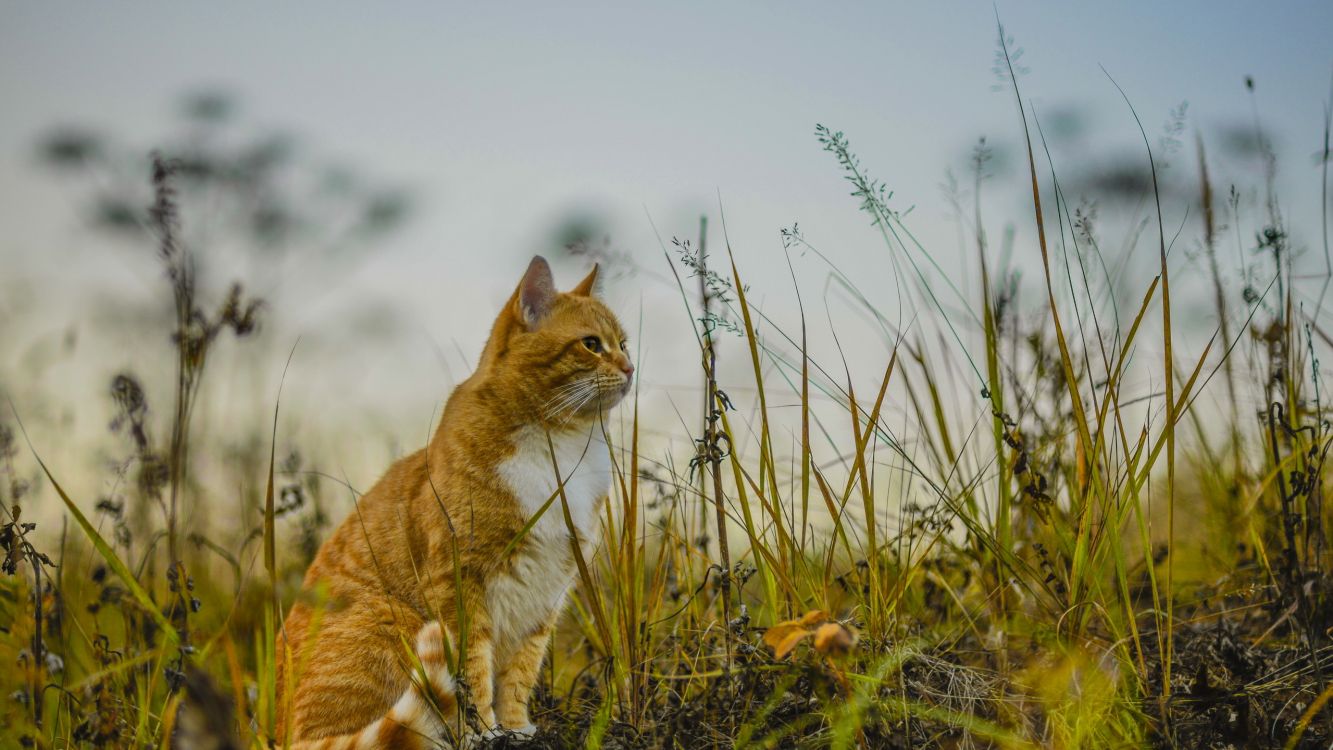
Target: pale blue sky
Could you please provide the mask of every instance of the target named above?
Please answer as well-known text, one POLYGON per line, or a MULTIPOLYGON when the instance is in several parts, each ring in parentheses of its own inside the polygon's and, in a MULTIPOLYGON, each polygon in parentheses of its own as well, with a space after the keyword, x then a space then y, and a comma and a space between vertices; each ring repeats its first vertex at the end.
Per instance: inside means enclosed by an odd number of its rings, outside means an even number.
MULTIPOLYGON (((105 6, 9 5, 0 28, 0 90, 7 114, 0 121, 0 196, 6 257, 48 239, 68 206, 50 204, 45 190, 32 183, 32 145, 44 126, 65 122, 95 124, 149 147, 168 121, 177 94, 204 84, 235 91, 258 122, 313 136, 320 147, 420 188, 423 213, 401 247, 422 252, 451 238, 520 256, 522 238, 564 207, 593 203, 629 223, 619 241, 631 247, 640 244, 642 207, 661 215, 710 208, 720 190, 734 224, 763 236, 794 219, 838 237, 853 205, 840 194, 838 176, 809 134, 815 121, 846 130, 870 168, 923 213, 918 228, 928 237, 939 220, 937 182, 982 133, 1003 144, 1017 132, 1011 96, 992 92, 995 10, 988 2, 802 6, 767 3, 674 3, 660 10, 617 4, 500 5, 323 3, 318 6, 183 3, 105 6)), ((1192 124, 1202 130, 1250 116, 1242 76, 1255 75, 1267 125, 1276 131, 1290 177, 1309 177, 1332 66, 1333 3, 1158 2, 1126 3, 999 3, 1006 25, 1026 52, 1025 92, 1041 107, 1081 106, 1091 115, 1094 144, 1132 143, 1135 136, 1120 100, 1097 66, 1104 65, 1124 86, 1154 137, 1172 106, 1188 100, 1192 124)))
MULTIPOLYGON (((947 265, 965 267, 940 187, 946 168, 961 172, 977 136, 1012 149, 1020 132, 1011 93, 993 91, 996 6, 985 2, 819 4, 737 3, 410 3, 177 3, 7 3, 0 14, 0 275, 44 301, 39 322, 0 331, 29 347, 97 313, 82 301, 88 288, 118 283, 149 292, 141 268, 105 260, 96 236, 81 231, 70 187, 40 169, 33 148, 44 128, 64 122, 98 127, 146 151, 171 123, 179 93, 207 85, 236 93, 248 122, 307 135, 313 147, 415 189, 415 218, 333 293, 286 301, 277 337, 329 338, 332 321, 370 300, 399 314, 408 332, 391 356, 375 359, 314 347, 308 380, 370 406, 385 389, 414 398, 440 391, 445 376, 436 354, 418 345, 434 340, 458 368, 479 349, 489 317, 533 252, 550 252, 549 231, 570 210, 594 210, 610 221, 615 245, 653 266, 661 261, 649 214, 664 237, 692 235, 700 211, 714 215, 720 193, 736 253, 759 296, 780 315, 788 283, 777 231, 793 222, 886 306, 892 303, 889 263, 830 159, 811 136, 817 121, 846 132, 868 168, 896 191, 895 206, 917 206, 908 223, 947 265), (350 364, 357 372, 351 385, 325 372, 350 364)), ((1173 106, 1189 101, 1189 127, 1212 139, 1221 126, 1249 123, 1251 108, 1241 81, 1254 75, 1265 125, 1276 135, 1283 199, 1297 242, 1318 241, 1318 171, 1313 167, 1333 65, 1333 2, 1011 2, 997 3, 1007 29, 1025 51, 1023 87, 1040 112, 1081 111, 1087 128, 1080 138, 1052 145, 1059 168, 1141 157, 1132 118, 1099 65, 1123 85, 1155 142, 1173 106)), ((626 315, 648 310, 644 336, 649 357, 671 362, 683 352, 678 297, 649 283, 625 282, 610 292, 626 315)), ((1031 219, 1021 181, 996 181, 987 211, 992 233, 1015 222, 1020 260, 1031 257, 1031 219)), ((1219 183, 1258 184, 1245 164, 1214 164, 1219 183)), ((650 365, 644 376, 671 384, 680 378, 650 365)), ((95 383, 119 364, 88 362, 95 383)), ((1179 222, 1183 204, 1166 208, 1179 222)))

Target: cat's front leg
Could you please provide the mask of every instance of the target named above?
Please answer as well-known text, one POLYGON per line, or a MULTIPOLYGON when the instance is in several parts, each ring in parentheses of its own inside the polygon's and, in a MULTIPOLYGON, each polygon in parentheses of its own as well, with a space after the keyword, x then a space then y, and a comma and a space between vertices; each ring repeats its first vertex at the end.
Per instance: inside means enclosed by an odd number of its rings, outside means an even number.
POLYGON ((494 704, 494 679, 495 675, 492 632, 489 620, 481 608, 477 608, 470 612, 469 634, 464 667, 470 702, 475 711, 481 731, 488 732, 496 727, 494 704))
POLYGON ((512 733, 530 737, 537 732, 529 717, 528 702, 537 679, 555 623, 553 617, 528 638, 507 663, 501 666, 498 681, 498 691, 495 697, 496 712, 501 727, 512 733))
POLYGON ((495 648, 492 644, 491 627, 478 627, 473 623, 473 630, 468 635, 468 656, 465 660, 463 669, 468 678, 468 697, 477 713, 477 721, 484 732, 495 728, 496 724, 495 697, 495 648))

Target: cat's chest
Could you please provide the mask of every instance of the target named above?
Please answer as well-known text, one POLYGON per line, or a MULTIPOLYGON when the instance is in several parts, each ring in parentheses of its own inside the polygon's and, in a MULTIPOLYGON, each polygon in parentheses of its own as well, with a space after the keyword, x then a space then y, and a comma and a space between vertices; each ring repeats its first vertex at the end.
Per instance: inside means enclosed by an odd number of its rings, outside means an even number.
POLYGON ((567 539, 569 531, 562 506, 567 502, 570 518, 581 537, 586 540, 593 538, 598 526, 600 501, 609 493, 611 478, 611 464, 608 448, 598 429, 594 428, 587 433, 566 433, 548 438, 544 431, 525 429, 516 436, 514 453, 499 465, 498 473, 517 501, 525 522, 540 513, 540 517, 528 534, 567 539), (557 468, 563 483, 563 499, 557 495, 557 468))
POLYGON ((499 654, 508 654, 520 647, 524 638, 542 628, 563 606, 564 599, 575 578, 575 567, 564 506, 567 502, 570 518, 585 546, 598 537, 600 504, 610 488, 611 465, 608 447, 599 435, 562 435, 548 443, 545 432, 520 433, 515 442, 515 453, 500 465, 498 474, 516 499, 525 522, 540 514, 505 566, 487 585, 487 600, 499 654), (559 487, 552 461, 552 446, 563 485, 564 504, 559 496, 549 503, 559 487))

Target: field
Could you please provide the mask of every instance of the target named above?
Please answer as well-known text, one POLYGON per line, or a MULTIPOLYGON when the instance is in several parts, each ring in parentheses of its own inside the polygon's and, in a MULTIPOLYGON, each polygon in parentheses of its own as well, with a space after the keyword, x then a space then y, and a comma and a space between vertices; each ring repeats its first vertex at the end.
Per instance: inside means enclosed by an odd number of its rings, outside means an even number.
MULTIPOLYGON (((726 240, 683 239, 663 242, 657 268, 676 282, 698 344, 703 417, 696 425, 643 425, 633 401, 613 415, 616 477, 598 552, 586 561, 533 704, 540 733, 531 743, 500 737, 490 747, 862 747, 866 748, 1329 747, 1333 739, 1333 563, 1324 461, 1333 439, 1321 362, 1331 347, 1327 221, 1313 231, 1323 246, 1295 252, 1270 171, 1249 202, 1200 171, 1186 224, 1166 226, 1156 190, 1161 151, 1142 129, 1142 168, 1151 178, 1141 226, 1107 228, 1066 194, 1015 76, 1010 74, 1032 213, 1011 219, 1037 228, 1036 266, 1009 268, 1010 249, 990 243, 981 218, 987 149, 979 145, 964 220, 977 288, 961 287, 917 241, 843 133, 819 126, 815 134, 900 273, 895 283, 912 314, 864 307, 865 318, 882 331, 883 364, 865 373, 810 356, 819 300, 802 299, 802 325, 786 330, 767 318, 726 240), (642 436, 672 428, 693 452, 669 451, 642 436), (734 383, 718 376, 718 356, 746 362, 748 376, 734 383), (1124 289, 1128 262, 1154 270, 1143 288, 1124 289), (1205 336, 1181 334, 1182 309, 1207 321, 1205 336)), ((323 508, 350 489, 335 476, 306 469, 276 435, 281 401, 257 394, 273 417, 258 475, 233 479, 264 488, 259 524, 220 531, 202 520, 196 471, 208 446, 191 426, 202 379, 225 340, 251 335, 265 311, 238 288, 222 300, 200 299, 175 197, 181 164, 164 157, 155 165, 150 223, 174 320, 175 361, 159 364, 174 387, 156 393, 129 375, 111 384, 119 416, 114 426, 128 453, 116 493, 100 499, 67 495, 62 470, 25 439, 23 402, 0 412, 0 495, 4 568, 0 581, 0 662, 5 747, 234 747, 275 747, 274 638, 315 547, 334 521, 323 508), (36 528, 25 509, 40 498, 64 503, 64 528, 36 528)), ((796 226, 783 230, 784 262, 823 256, 796 226)), ((864 300, 864 284, 828 266, 831 284, 845 299, 864 300)))

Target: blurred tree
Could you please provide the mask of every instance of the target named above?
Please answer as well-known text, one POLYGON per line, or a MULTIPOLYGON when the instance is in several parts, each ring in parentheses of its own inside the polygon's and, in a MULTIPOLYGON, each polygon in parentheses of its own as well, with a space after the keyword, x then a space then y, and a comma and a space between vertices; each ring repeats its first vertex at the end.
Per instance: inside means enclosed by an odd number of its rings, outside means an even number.
MULTIPOLYGON (((169 493, 142 488, 134 507, 140 511, 153 498, 166 517, 172 565, 180 559, 179 543, 207 525, 189 511, 198 493, 185 486, 197 473, 187 440, 208 348, 224 327, 244 336, 288 305, 307 306, 318 294, 337 294, 336 280, 369 255, 365 251, 402 226, 411 212, 408 191, 368 178, 355 168, 313 152, 300 137, 259 127, 241 116, 235 98, 222 91, 201 90, 185 95, 166 133, 147 148, 86 126, 53 126, 37 143, 39 162, 72 184, 83 218, 100 239, 122 239, 125 254, 157 264, 169 280, 169 294, 117 298, 106 314, 91 316, 92 325, 123 324, 129 310, 135 330, 162 331, 178 353, 177 362, 161 368, 136 356, 132 374, 116 374, 112 390, 119 402, 117 383, 132 383, 141 395, 155 383, 176 385, 174 403, 158 393, 157 404, 175 403, 166 415, 169 445, 150 443, 146 425, 134 442, 134 460, 144 467, 168 466, 169 493), (173 374, 172 380, 150 377, 139 387, 138 373, 173 374), (177 525, 178 495, 184 518, 177 525)), ((211 455, 240 463, 242 476, 260 476, 267 465, 266 438, 257 430, 223 437, 225 449, 210 445, 211 455)), ((237 533, 248 534, 263 500, 259 489, 248 488, 237 533)), ((257 355, 271 363, 274 349, 286 352, 291 337, 271 337, 257 355)), ((317 533, 325 518, 314 500, 309 514, 317 533)), ((141 512, 136 518, 136 537, 143 538, 149 522, 141 512)), ((367 305, 359 296, 353 304, 367 305)))
POLYGON ((236 99, 223 91, 199 90, 182 97, 179 118, 152 149, 127 144, 110 134, 82 126, 56 125, 38 143, 40 162, 59 174, 78 180, 79 197, 92 228, 140 242, 150 230, 150 150, 175 165, 181 214, 186 219, 182 239, 190 246, 205 282, 209 265, 229 265, 229 277, 246 269, 271 274, 277 261, 300 268, 302 275, 344 271, 362 249, 400 227, 409 215, 410 201, 406 190, 370 180, 353 168, 303 149, 301 139, 290 134, 257 128, 240 118, 236 99), (320 263, 304 263, 318 255, 320 263))

